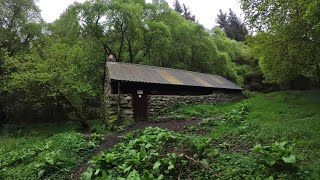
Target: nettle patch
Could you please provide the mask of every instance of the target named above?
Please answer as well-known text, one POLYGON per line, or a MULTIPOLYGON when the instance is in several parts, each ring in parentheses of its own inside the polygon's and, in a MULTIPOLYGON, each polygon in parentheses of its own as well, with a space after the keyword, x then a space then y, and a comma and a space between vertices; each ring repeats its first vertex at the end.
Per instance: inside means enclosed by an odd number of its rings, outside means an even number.
POLYGON ((157 128, 147 128, 144 130, 131 133, 124 136, 123 142, 118 144, 113 148, 105 152, 98 156, 94 157, 92 161, 93 167, 87 171, 82 175, 82 180, 91 179, 97 179, 101 178, 106 179, 128 178, 133 179, 168 179, 189 178, 193 176, 194 172, 199 172, 203 171, 213 175, 214 174, 209 165, 210 161, 210 158, 216 156, 219 152, 215 149, 209 148, 210 146, 211 139, 201 137, 189 136, 183 136, 170 131, 157 128))

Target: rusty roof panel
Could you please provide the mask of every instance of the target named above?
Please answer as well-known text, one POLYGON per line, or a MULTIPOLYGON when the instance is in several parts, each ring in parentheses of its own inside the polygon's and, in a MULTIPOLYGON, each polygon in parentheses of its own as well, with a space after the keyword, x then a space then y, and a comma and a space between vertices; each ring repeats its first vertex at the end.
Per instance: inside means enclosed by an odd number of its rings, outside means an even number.
POLYGON ((113 80, 123 81, 138 82, 149 83, 162 84, 179 85, 188 86, 205 87, 218 88, 239 90, 243 90, 241 87, 226 79, 220 76, 195 72, 176 69, 166 68, 161 67, 151 66, 136 64, 123 63, 115 62, 107 62, 109 77, 113 80))

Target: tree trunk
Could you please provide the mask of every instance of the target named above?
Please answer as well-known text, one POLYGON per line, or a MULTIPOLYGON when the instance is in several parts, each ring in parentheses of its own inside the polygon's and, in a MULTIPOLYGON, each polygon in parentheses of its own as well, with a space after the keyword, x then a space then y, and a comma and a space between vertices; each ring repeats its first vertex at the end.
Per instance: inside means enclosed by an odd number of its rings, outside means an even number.
POLYGON ((3 134, 5 130, 4 129, 4 124, 7 123, 6 119, 7 121, 6 115, 3 111, 2 113, 0 109, 0 135, 2 135, 3 134))
POLYGON ((125 36, 128 44, 129 58, 129 63, 133 63, 134 59, 133 51, 132 48, 131 43, 128 37, 129 36, 125 36))
POLYGON ((317 82, 316 83, 316 87, 319 88, 320 88, 320 64, 317 64, 316 69, 316 74, 317 78, 316 76, 315 78, 317 82))
POLYGON ((72 109, 76 116, 80 121, 79 120, 81 130, 89 130, 89 124, 87 122, 86 118, 83 117, 75 106, 73 106, 73 104, 61 93, 59 93, 61 97, 68 105, 72 109))

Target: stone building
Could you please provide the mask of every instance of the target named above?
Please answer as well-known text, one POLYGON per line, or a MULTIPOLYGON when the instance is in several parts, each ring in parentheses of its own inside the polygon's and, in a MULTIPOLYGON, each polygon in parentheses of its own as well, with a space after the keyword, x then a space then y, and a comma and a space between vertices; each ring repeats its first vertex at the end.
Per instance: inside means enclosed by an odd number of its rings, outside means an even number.
POLYGON ((124 120, 131 121, 140 121, 153 120, 156 116, 161 115, 164 109, 179 103, 193 104, 198 103, 216 104, 218 103, 234 101, 241 98, 243 89, 237 85, 220 76, 189 71, 167 68, 143 65, 114 62, 106 62, 105 85, 105 95, 106 115, 107 121, 115 117, 123 122, 124 120))

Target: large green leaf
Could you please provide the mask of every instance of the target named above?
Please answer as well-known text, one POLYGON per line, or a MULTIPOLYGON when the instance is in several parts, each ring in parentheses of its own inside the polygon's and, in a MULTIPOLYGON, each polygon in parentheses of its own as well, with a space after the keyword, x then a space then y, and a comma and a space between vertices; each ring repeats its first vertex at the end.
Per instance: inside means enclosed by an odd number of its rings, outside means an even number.
POLYGON ((284 156, 282 158, 285 163, 295 163, 296 161, 296 156, 291 154, 292 155, 286 156, 288 157, 284 156))

